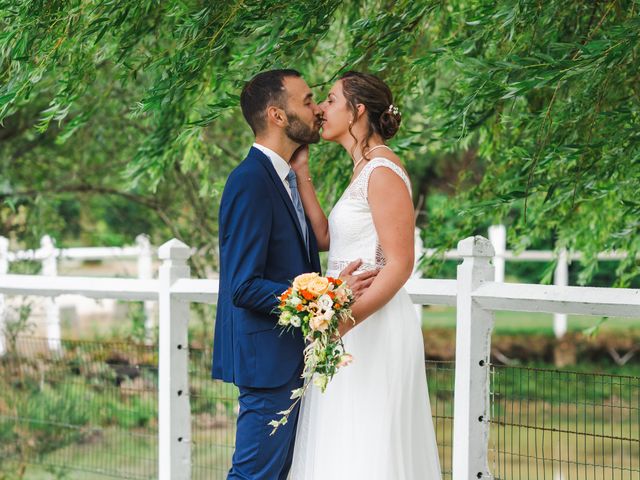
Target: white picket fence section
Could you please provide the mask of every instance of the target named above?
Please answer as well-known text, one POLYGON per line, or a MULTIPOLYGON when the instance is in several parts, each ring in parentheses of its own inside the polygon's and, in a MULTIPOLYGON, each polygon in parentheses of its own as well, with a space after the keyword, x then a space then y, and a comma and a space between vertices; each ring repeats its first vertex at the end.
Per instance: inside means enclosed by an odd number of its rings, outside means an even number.
MULTIPOLYGON (((42 263, 42 274, 51 277, 58 277, 58 263, 63 260, 89 260, 136 259, 138 279, 149 279, 153 277, 153 257, 156 251, 151 245, 147 235, 141 234, 136 239, 136 245, 121 247, 89 247, 60 249, 55 247, 54 240, 48 235, 42 236, 40 249, 11 252, 9 248, 9 240, 0 236, 0 275, 9 272, 9 263, 26 260, 34 260, 42 263)), ((554 285, 565 286, 569 285, 569 265, 572 260, 580 260, 583 255, 579 252, 568 253, 561 248, 558 252, 550 251, 525 251, 517 254, 506 248, 507 233, 505 225, 494 225, 489 228, 488 237, 494 247, 494 255, 492 260, 495 282, 504 282, 506 261, 533 262, 544 262, 557 261, 554 276, 554 285)), ((60 306, 55 298, 48 299, 45 306, 47 335, 51 351, 60 348, 60 306)), ((154 324, 153 301, 146 300, 144 306, 146 340, 152 341, 154 324)), ((562 338, 567 330, 567 313, 553 313, 553 327, 556 338, 562 338)), ((422 255, 431 256, 438 254, 436 249, 424 249, 419 229, 416 228, 415 243, 415 256, 417 261, 422 255)), ((625 253, 610 252, 598 254, 598 260, 620 260, 626 257, 625 253)), ((457 250, 444 251, 444 258, 450 260, 463 259, 462 253, 457 250)), ((4 352, 3 325, 4 318, 0 314, 0 355, 4 352)), ((4 311, 4 298, 0 293, 0 312, 4 311)), ((413 278, 421 278, 421 272, 416 268, 413 278)), ((416 304, 416 312, 421 316, 422 306, 416 304)))
MULTIPOLYGON (((415 304, 444 305, 457 306, 454 418, 453 479, 491 478, 488 463, 488 445, 490 410, 489 389, 490 351, 494 312, 499 310, 627 317, 640 317, 640 289, 622 289, 505 283, 494 282, 496 273, 491 261, 495 253, 490 241, 477 235, 459 242, 457 252, 464 260, 458 267, 456 280, 412 279, 405 285, 415 304)), ((58 277, 54 283, 45 275, 0 275, 0 294, 17 295, 35 295, 49 297, 70 293, 96 298, 109 298, 134 301, 158 301, 160 306, 159 329, 159 479, 164 480, 189 480, 191 476, 191 432, 189 390, 187 334, 191 302, 212 304, 216 302, 219 282, 211 279, 191 279, 187 261, 191 253, 190 248, 175 239, 161 246, 158 252, 162 262, 158 279, 133 279, 58 277)))
MULTIPOLYGON (((507 261, 522 262, 557 262, 554 272, 554 286, 569 286, 569 266, 571 262, 581 260, 584 255, 580 252, 567 252, 564 248, 557 251, 545 250, 530 250, 517 253, 506 249, 507 232, 505 225, 494 225, 488 228, 488 236, 494 250, 492 261, 495 283, 502 283, 505 279, 505 267, 507 261)), ((553 312, 553 328, 556 338, 561 338, 567 333, 567 313, 553 312)), ((627 258, 627 253, 612 251, 610 252, 602 252, 597 255, 598 260, 618 261, 627 258)), ((444 253, 444 259, 461 259, 465 256, 458 250, 449 250, 444 253)), ((437 255, 437 249, 426 249, 423 253, 427 256, 437 255)))
MULTIPOLYGON (((110 260, 135 259, 137 263, 137 274, 139 279, 150 279, 154 277, 153 262, 154 250, 147 235, 141 234, 136 237, 136 245, 121 247, 86 247, 61 249, 55 247, 54 240, 48 235, 43 236, 40 243, 40 249, 10 252, 8 239, 0 236, 0 275, 6 274, 9 270, 10 263, 27 260, 41 262, 41 274, 50 278, 52 282, 58 282, 58 267, 60 262, 64 260, 110 260)), ((49 349, 56 352, 61 347, 60 304, 54 296, 46 299, 45 307, 46 327, 49 349)), ((154 319, 153 313, 154 301, 149 300, 144 302, 145 333, 147 340, 151 341, 153 337, 154 319)), ((4 297, 0 292, 0 356, 5 352, 4 329, 4 313, 5 301, 4 297)))

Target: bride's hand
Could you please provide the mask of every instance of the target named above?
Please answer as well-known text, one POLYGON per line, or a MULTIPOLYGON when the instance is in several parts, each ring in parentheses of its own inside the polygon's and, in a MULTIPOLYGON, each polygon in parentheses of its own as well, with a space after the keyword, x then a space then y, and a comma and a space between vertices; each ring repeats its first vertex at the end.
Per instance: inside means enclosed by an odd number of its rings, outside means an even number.
POLYGON ((300 172, 304 170, 308 170, 309 149, 309 145, 302 145, 294 152, 291 158, 290 165, 293 170, 298 174, 300 172))

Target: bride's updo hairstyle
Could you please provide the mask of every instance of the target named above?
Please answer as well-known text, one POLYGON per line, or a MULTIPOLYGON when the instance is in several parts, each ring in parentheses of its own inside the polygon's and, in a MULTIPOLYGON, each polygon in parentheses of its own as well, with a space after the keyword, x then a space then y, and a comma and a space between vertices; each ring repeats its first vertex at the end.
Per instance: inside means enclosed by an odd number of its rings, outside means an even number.
MULTIPOLYGON (((393 97, 391 91, 385 82, 375 75, 353 71, 347 71, 340 78, 344 95, 356 121, 359 117, 356 105, 361 104, 365 106, 368 119, 368 130, 366 138, 362 139, 363 145, 363 150, 367 150, 369 140, 374 133, 378 133, 384 140, 392 138, 398 131, 401 121, 401 116, 397 108, 393 104, 393 97)), ((354 136, 350 124, 349 131, 357 143, 358 139, 354 136)))

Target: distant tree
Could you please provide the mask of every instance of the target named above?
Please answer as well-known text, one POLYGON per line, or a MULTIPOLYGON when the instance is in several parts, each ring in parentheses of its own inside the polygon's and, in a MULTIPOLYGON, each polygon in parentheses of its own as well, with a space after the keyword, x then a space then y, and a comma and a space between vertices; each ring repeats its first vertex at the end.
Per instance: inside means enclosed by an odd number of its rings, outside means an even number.
MULTIPOLYGON (((618 270, 618 284, 627 286, 640 272, 635 256, 640 250, 640 59, 640 2, 636 0, 604 1, 517 0, 399 1, 292 1, 226 2, 126 0, 0 1, 0 117, 6 126, 0 130, 0 193, 4 202, 4 223, 20 204, 26 212, 45 207, 61 195, 117 197, 148 210, 160 236, 175 235, 200 249, 200 267, 215 265, 216 212, 220 191, 230 170, 242 159, 252 138, 237 109, 241 84, 262 69, 285 66, 299 69, 321 98, 340 72, 351 68, 378 73, 390 83, 403 114, 403 127, 393 144, 410 167, 428 245, 444 248, 494 222, 505 221, 510 227, 510 242, 522 249, 543 242, 586 252, 585 281, 596 271, 595 252, 617 248, 631 253, 618 270), (440 201, 443 195, 451 195, 454 200, 440 201)), ((315 171, 327 207, 348 180, 349 160, 333 145, 321 145, 312 151, 315 171)))

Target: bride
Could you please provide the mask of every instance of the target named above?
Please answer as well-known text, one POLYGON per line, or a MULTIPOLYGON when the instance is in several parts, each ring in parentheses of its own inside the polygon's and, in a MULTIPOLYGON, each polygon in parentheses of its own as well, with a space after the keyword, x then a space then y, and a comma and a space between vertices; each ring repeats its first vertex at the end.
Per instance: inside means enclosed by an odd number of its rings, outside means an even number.
POLYGON ((321 250, 329 250, 328 275, 336 275, 353 260, 362 259, 359 271, 380 270, 371 285, 352 306, 356 324, 342 324, 341 329, 346 351, 353 355, 353 363, 339 371, 322 394, 317 388, 309 389, 303 402, 298 425, 291 480, 432 480, 441 478, 438 454, 427 389, 421 323, 403 286, 411 274, 414 263, 414 213, 409 179, 398 157, 384 142, 397 132, 401 118, 388 86, 375 75, 347 71, 336 83, 321 106, 324 117, 322 138, 341 144, 353 160, 353 178, 327 219, 318 202, 309 174, 307 146, 298 151, 290 163, 297 175, 298 187, 305 209, 321 250))

